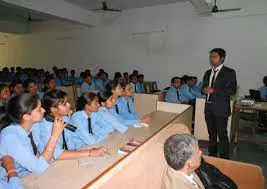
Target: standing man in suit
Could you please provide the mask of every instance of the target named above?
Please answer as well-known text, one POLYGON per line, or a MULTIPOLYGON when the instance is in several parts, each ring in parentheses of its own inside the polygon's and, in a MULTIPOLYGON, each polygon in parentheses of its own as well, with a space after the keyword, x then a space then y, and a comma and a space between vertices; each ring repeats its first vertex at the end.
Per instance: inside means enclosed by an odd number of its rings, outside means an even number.
POLYGON ((231 114, 230 101, 230 96, 235 94, 237 89, 236 72, 232 69, 224 66, 224 62, 226 55, 225 49, 217 48, 210 51, 210 64, 212 68, 207 71, 206 72, 203 79, 203 83, 202 92, 207 95, 206 99, 205 110, 205 118, 208 130, 209 136, 209 155, 216 157, 219 149, 219 153, 221 158, 229 159, 229 143, 227 127, 228 118, 231 114), (219 147, 217 141, 217 135, 219 139, 219 147))

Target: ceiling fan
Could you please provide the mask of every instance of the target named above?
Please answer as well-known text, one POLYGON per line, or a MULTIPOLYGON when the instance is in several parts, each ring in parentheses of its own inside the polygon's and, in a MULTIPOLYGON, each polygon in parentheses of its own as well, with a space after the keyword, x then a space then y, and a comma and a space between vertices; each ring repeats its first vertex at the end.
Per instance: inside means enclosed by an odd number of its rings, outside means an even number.
POLYGON ((217 0, 215 0, 215 3, 212 9, 211 10, 212 13, 225 12, 235 11, 239 11, 243 9, 241 8, 237 8, 223 9, 219 9, 217 5, 217 0))
POLYGON ((101 6, 103 6, 99 9, 94 9, 94 11, 102 10, 103 11, 117 12, 121 12, 123 10, 117 9, 109 8, 107 2, 107 0, 102 0, 101 2, 101 6))
POLYGON ((29 11, 27 11, 28 15, 26 19, 24 20, 27 22, 42 22, 47 20, 44 19, 40 19, 32 18, 31 12, 29 11))

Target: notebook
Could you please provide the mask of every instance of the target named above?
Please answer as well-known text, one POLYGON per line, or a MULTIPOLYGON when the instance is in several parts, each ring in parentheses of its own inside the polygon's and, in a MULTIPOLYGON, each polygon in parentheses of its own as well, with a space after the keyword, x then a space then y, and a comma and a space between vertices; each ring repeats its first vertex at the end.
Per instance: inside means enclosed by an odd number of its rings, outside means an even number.
POLYGON ((131 139, 133 140, 131 140, 124 145, 124 146, 119 149, 118 148, 118 153, 121 154, 125 155, 126 154, 130 153, 131 152, 135 149, 142 144, 142 142, 137 140, 131 139))

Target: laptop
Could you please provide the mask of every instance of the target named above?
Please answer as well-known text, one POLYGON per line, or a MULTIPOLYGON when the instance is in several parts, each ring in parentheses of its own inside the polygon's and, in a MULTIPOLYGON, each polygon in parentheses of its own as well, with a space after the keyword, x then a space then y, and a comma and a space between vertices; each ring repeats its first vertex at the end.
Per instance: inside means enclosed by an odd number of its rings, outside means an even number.
POLYGON ((254 99, 256 102, 260 102, 261 100, 261 98, 260 91, 252 89, 249 90, 250 96, 250 98, 254 99))

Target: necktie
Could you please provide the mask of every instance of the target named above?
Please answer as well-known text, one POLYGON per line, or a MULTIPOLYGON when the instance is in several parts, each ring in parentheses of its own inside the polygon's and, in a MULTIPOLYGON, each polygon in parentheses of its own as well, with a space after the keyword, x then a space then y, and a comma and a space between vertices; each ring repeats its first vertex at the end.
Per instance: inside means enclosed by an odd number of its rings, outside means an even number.
POLYGON ((35 156, 37 153, 37 149, 36 144, 35 144, 33 139, 32 132, 29 132, 31 133, 27 136, 30 138, 31 143, 34 153, 35 156))
POLYGON ((130 108, 129 101, 127 99, 127 104, 128 112, 131 113, 130 108))
POLYGON ((119 114, 119 111, 117 103, 115 106, 116 113, 119 114))
POLYGON ((177 100, 179 101, 180 100, 179 91, 177 89, 176 93, 177 91, 177 100))
POLYGON ((214 74, 212 78, 211 86, 213 89, 214 85, 216 78, 216 74, 218 70, 213 70, 214 74))
POLYGON ((92 129, 91 122, 91 118, 89 116, 88 121, 88 130, 90 134, 93 134, 92 129))
POLYGON ((135 93, 137 93, 137 87, 135 83, 135 93))
MULTIPOLYGON (((213 74, 214 72, 211 83, 211 88, 215 87, 214 86, 214 85, 216 78, 216 73, 218 70, 213 69, 213 74)), ((210 96, 213 94, 209 94, 208 96, 207 94, 207 101, 210 102, 210 96)))
POLYGON ((68 148, 65 137, 65 133, 63 129, 62 135, 63 139, 63 148, 64 150, 68 150, 68 148))

